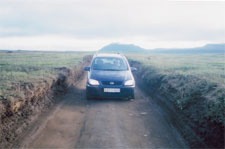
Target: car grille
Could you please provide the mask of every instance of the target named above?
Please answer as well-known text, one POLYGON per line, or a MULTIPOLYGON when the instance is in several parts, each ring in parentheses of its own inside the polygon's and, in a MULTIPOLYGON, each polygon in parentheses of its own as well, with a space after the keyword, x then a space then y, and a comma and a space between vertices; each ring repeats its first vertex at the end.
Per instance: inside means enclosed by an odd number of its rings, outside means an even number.
POLYGON ((102 84, 105 85, 122 85, 122 81, 102 81, 102 84))

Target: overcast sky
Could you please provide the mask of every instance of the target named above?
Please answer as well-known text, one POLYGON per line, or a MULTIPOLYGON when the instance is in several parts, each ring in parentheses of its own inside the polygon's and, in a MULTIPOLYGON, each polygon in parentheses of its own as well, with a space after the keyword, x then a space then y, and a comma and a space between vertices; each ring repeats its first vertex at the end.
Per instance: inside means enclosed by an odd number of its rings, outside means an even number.
POLYGON ((204 1, 162 0, 0 0, 0 49, 13 49, 36 50, 96 50, 104 46, 113 42, 135 44, 148 49, 157 48, 190 47, 201 46, 208 43, 225 43, 225 1, 204 1))

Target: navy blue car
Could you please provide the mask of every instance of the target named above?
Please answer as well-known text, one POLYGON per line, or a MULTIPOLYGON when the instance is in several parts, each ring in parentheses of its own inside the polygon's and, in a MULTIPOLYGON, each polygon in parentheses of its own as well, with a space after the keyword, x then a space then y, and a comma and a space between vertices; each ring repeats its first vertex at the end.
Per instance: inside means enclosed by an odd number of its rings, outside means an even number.
POLYGON ((128 62, 125 56, 118 54, 95 54, 92 60, 90 67, 85 67, 84 70, 88 72, 88 76, 86 86, 86 95, 87 99, 98 98, 117 98, 130 99, 134 99, 134 95, 135 81, 132 72, 136 70, 136 68, 132 67, 130 67, 128 62))

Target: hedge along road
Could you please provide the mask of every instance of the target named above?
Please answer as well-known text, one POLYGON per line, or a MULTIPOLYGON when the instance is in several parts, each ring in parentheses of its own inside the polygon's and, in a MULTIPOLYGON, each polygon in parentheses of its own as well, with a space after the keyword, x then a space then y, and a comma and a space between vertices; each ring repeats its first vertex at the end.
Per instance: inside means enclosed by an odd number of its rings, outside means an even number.
POLYGON ((166 118, 167 114, 155 103, 153 99, 142 92, 138 86, 136 87, 135 92, 136 99, 130 101, 114 100, 93 100, 87 101, 85 98, 85 92, 86 74, 81 79, 81 80, 71 87, 66 94, 59 97, 61 101, 47 112, 43 113, 31 128, 29 128, 19 143, 15 144, 14 147, 27 148, 186 148, 188 147, 183 139, 176 129, 166 118))

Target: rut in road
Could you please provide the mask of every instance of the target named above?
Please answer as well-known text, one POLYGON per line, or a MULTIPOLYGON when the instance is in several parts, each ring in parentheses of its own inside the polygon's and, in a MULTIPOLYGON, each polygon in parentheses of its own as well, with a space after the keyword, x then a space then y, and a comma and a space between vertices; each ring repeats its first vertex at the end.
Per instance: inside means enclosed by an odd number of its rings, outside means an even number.
POLYGON ((36 127, 28 133, 18 147, 27 148, 160 148, 186 148, 187 146, 185 142, 178 132, 165 117, 168 116, 151 98, 147 96, 136 86, 135 93, 136 99, 130 101, 116 100, 95 100, 87 101, 85 98, 85 90, 86 76, 82 76, 84 77, 75 85, 70 88, 66 95, 61 96, 62 102, 58 103, 55 108, 54 108, 47 113, 42 115, 36 123, 36 127))

